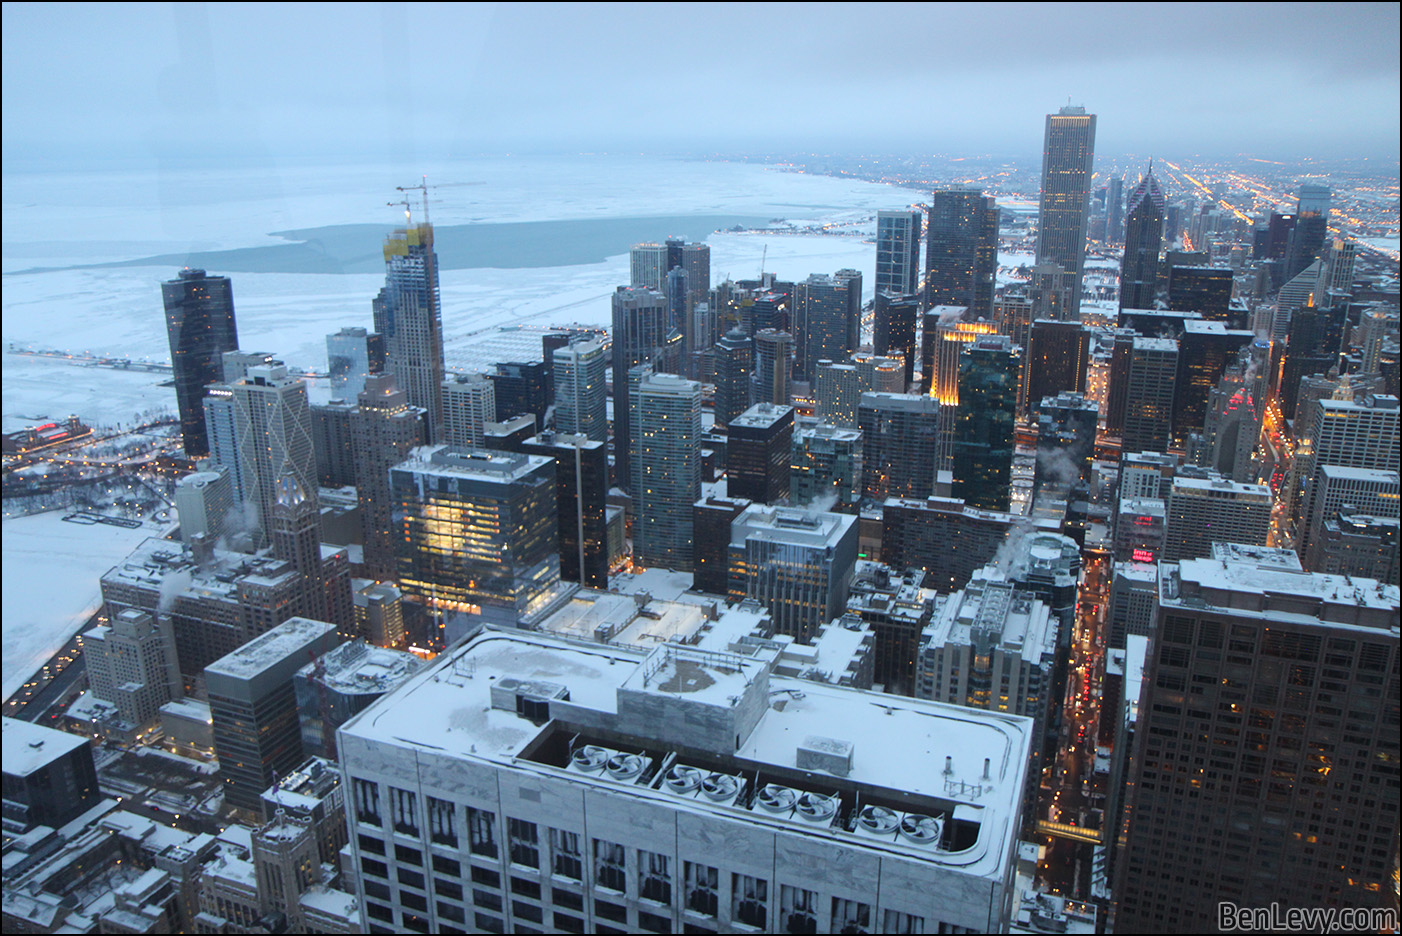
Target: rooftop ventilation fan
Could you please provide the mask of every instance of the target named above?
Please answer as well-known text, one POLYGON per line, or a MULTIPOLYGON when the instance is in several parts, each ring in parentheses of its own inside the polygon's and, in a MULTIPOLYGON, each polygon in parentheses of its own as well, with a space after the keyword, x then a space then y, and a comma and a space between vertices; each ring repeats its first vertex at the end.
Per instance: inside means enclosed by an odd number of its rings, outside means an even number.
POLYGON ((836 815, 838 804, 838 798, 817 793, 805 792, 798 797, 795 808, 797 814, 802 818, 811 822, 830 822, 836 815))
POLYGON ((704 796, 715 801, 725 801, 733 799, 738 794, 739 784, 735 777, 719 773, 712 773, 701 782, 701 791, 704 796))
POLYGON ((606 767, 607 773, 616 780, 627 780, 636 778, 643 770, 645 766, 644 758, 635 754, 625 754, 621 753, 607 759, 606 767))
POLYGON ((577 770, 588 773, 594 773, 603 770, 610 757, 610 752, 606 749, 593 745, 585 745, 574 752, 571 757, 571 763, 577 770))
POLYGON ((755 802, 758 807, 768 812, 775 813, 790 813, 795 806, 797 798, 795 792, 791 789, 774 784, 767 784, 757 792, 755 802))
POLYGON ((927 845, 935 844, 939 841, 942 831, 942 823, 939 818, 920 814, 908 814, 900 822, 899 833, 905 839, 916 844, 927 845))
POLYGON ((691 794, 701 786, 703 779, 703 774, 695 768, 682 765, 674 765, 667 772, 663 781, 663 787, 674 794, 683 795, 691 794))
POLYGON ((895 812, 885 807, 874 805, 868 805, 861 809, 858 821, 860 828, 868 832, 879 835, 895 834, 900 824, 900 816, 895 812))

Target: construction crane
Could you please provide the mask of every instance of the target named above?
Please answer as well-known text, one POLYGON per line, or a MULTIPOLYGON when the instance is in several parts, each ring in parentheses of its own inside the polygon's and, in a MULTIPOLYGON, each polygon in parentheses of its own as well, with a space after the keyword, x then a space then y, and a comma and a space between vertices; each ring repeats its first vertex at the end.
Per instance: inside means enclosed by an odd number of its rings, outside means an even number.
MULTIPOLYGON (((428 198, 427 198, 429 187, 426 181, 427 177, 424 174, 419 185, 405 187, 401 186, 397 186, 395 190, 406 194, 406 204, 407 206, 407 193, 411 191, 420 191, 422 195, 424 215, 424 222, 429 224, 428 198)), ((408 209, 406 208, 406 221, 408 217, 408 209)), ((435 188, 438 186, 431 186, 435 188)))

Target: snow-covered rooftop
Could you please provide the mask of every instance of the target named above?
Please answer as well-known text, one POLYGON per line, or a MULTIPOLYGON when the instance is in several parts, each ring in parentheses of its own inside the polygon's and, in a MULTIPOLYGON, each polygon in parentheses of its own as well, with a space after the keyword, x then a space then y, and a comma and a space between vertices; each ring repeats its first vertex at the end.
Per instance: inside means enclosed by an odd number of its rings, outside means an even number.
POLYGON ((249 642, 206 667, 205 672, 241 679, 251 678, 309 645, 318 637, 336 631, 333 624, 300 617, 293 617, 249 642))
POLYGON ((5 774, 24 777, 42 768, 56 759, 88 744, 86 738, 34 724, 23 720, 5 717, 0 735, 3 740, 3 770, 5 774))

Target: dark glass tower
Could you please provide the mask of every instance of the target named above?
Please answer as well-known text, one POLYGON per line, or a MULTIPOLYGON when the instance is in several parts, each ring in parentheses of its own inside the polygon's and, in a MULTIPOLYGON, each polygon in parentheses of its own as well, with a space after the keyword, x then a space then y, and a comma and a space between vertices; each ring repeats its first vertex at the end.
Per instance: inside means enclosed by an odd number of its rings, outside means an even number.
POLYGON ((1152 309, 1157 284, 1165 208, 1165 200, 1152 173, 1152 167, 1130 196, 1125 235, 1125 243, 1120 276, 1120 308, 1152 309))
POLYGON ((909 387, 913 374, 916 339, 916 323, 919 307, 919 297, 915 295, 902 295, 886 292, 878 292, 875 297, 873 347, 878 356, 899 356, 904 358, 904 382, 902 389, 909 387))
POLYGON ((1044 397, 1053 397, 1064 391, 1084 393, 1089 355, 1089 331, 1076 321, 1037 320, 1032 324, 1027 366, 1026 397, 1028 409, 1034 409, 1044 397))
POLYGON ((729 423, 729 440, 726 448, 727 496, 747 499, 757 503, 774 504, 790 496, 790 468, 794 415, 793 407, 759 403, 729 423))
POLYGON ((987 510, 1004 511, 1008 510, 1020 366, 1020 349, 1006 336, 982 336, 964 349, 960 356, 958 372, 959 400, 955 415, 952 447, 953 455, 954 496, 971 506, 987 510))
POLYGON ((560 579, 599 589, 608 589, 608 549, 606 531, 606 498, 608 487, 607 445, 582 435, 546 431, 525 441, 520 450, 527 454, 548 456, 554 459, 556 475, 557 540, 560 557, 560 579))
POLYGON ((662 292, 638 287, 618 287, 612 299, 612 344, 613 364, 615 484, 626 488, 630 483, 630 437, 628 371, 641 363, 663 363, 659 360, 666 345, 669 332, 669 311, 667 298, 662 292))
POLYGON ((399 386, 405 390, 410 405, 423 408, 428 412, 430 441, 438 441, 443 434, 442 387, 445 376, 438 269, 432 224, 423 223, 395 231, 387 238, 383 250, 386 267, 386 284, 372 303, 375 331, 386 337, 386 371, 395 375, 399 386))
POLYGON ((922 221, 920 212, 908 210, 892 211, 883 210, 878 212, 877 249, 875 288, 877 292, 887 291, 905 294, 915 293, 919 287, 919 251, 922 221))
POLYGON ((1046 118, 1036 263, 1056 263, 1062 267, 1061 277, 1068 294, 1068 318, 1078 321, 1085 249, 1087 234, 1096 124, 1096 116, 1087 114, 1084 107, 1066 106, 1046 118))
POLYGON ((929 307, 944 305, 969 307, 972 318, 991 319, 997 259, 999 212, 994 199, 976 190, 945 190, 932 193, 927 237, 925 305, 929 307))
POLYGON ((728 426, 730 422, 750 407, 751 394, 751 376, 754 364, 753 341, 741 328, 737 327, 730 330, 717 344, 715 350, 715 394, 714 405, 715 421, 718 426, 728 426))
POLYGON ((203 269, 185 269, 180 272, 177 279, 161 284, 184 449, 188 458, 195 459, 210 455, 203 400, 206 385, 223 382, 222 353, 239 350, 230 279, 226 277, 209 277, 203 269))

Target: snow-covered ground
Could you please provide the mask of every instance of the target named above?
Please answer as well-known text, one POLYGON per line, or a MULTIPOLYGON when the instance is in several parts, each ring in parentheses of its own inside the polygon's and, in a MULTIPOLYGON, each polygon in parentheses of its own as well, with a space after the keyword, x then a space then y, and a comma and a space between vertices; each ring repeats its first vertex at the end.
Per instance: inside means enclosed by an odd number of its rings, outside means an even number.
POLYGON ((66 510, 3 520, 3 623, 0 698, 7 698, 75 634, 100 604, 99 578, 145 539, 162 534, 163 529, 150 523, 137 530, 103 524, 83 525, 62 520, 66 510))

